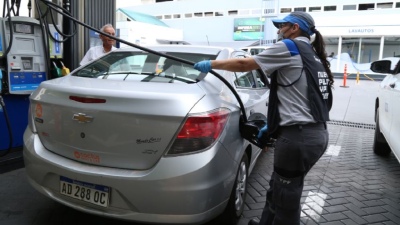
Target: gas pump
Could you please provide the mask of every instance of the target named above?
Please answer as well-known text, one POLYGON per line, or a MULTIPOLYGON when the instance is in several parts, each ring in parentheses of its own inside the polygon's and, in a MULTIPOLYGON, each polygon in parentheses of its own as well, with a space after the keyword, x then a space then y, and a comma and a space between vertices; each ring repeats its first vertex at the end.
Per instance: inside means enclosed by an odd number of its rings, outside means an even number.
POLYGON ((28 95, 39 86, 42 81, 46 80, 46 65, 44 56, 43 39, 39 22, 33 18, 25 17, 12 17, 12 25, 14 30, 13 39, 10 39, 11 27, 8 23, 8 19, 4 19, 2 22, 3 33, 5 37, 4 40, 5 47, 10 44, 11 48, 7 56, 6 71, 8 78, 8 91, 10 94, 23 95, 28 95))
MULTIPOLYGON (((1 158, 11 152, 22 152, 23 142, 23 134, 28 122, 29 96, 39 85, 43 81, 65 75, 69 73, 69 69, 65 67, 62 61, 63 57, 63 43, 71 36, 75 35, 77 31, 68 35, 62 33, 59 26, 57 26, 52 13, 48 13, 48 10, 44 13, 40 10, 39 1, 35 1, 37 11, 38 9, 39 20, 30 17, 31 13, 31 1, 28 1, 29 17, 19 17, 20 0, 12 0, 10 5, 9 0, 4 0, 3 18, 0 18, 0 166, 3 162, 1 158), (53 24, 49 24, 45 18, 50 18, 53 24)), ((65 9, 47 0, 45 4, 49 4, 58 9, 64 11, 65 9)))
POLYGON ((0 156, 5 155, 13 149, 22 149, 23 141, 23 133, 27 125, 27 121, 29 104, 29 94, 38 87, 41 82, 48 79, 47 67, 44 48, 43 35, 39 21, 29 17, 21 17, 17 16, 9 18, 0 18, 0 68, 2 76, 1 81, 1 86, 0 99, 3 104, 1 104, 0 113, 0 156), (5 48, 10 50, 4 53, 5 48))

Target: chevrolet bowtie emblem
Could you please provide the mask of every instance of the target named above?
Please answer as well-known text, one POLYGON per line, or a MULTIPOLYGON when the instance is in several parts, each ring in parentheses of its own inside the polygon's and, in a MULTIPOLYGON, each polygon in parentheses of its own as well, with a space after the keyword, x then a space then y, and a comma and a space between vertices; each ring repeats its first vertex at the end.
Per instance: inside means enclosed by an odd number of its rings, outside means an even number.
POLYGON ((93 121, 93 117, 91 116, 87 116, 86 114, 82 113, 77 113, 75 114, 74 114, 72 119, 76 121, 78 121, 78 123, 89 123, 93 121))

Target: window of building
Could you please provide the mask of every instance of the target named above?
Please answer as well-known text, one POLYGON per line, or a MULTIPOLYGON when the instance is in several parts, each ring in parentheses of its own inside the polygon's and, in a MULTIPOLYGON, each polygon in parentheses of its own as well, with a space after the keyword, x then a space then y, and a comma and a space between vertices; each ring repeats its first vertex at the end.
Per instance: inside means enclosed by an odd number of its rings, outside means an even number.
POLYGON ((384 40, 383 58, 390 57, 400 57, 400 39, 399 41, 398 37, 385 37, 384 40))
POLYGON ((359 4, 359 8, 358 9, 359 11, 366 10, 374 10, 375 6, 374 3, 367 3, 365 4, 359 4))
POLYGON ((340 56, 344 59, 348 59, 352 61, 353 62, 357 62, 358 55, 359 43, 360 38, 352 37, 345 37, 347 38, 343 38, 342 41, 341 53, 345 55, 340 56))
POLYGON ((228 10, 228 15, 238 15, 238 11, 236 10, 230 10, 229 12, 228 10))
POLYGON ((157 3, 161 2, 174 1, 172 0, 156 0, 155 2, 157 3))
POLYGON ((324 11, 336 11, 337 6, 324 6, 324 11))
POLYGON ((191 18, 193 16, 192 13, 186 13, 185 16, 185 18, 191 18))
POLYGON ((174 19, 181 18, 181 15, 179 14, 174 14, 173 17, 174 19))
POLYGON ((157 15, 159 16, 156 16, 157 19, 162 19, 162 15, 157 15))
MULTIPOLYGON (((370 63, 379 59, 380 43, 381 38, 373 37, 364 38, 356 37, 347 37, 342 39, 341 54, 345 54, 345 56, 341 58, 345 59, 347 58, 356 63, 370 63)), ((391 43, 391 45, 385 42, 384 52, 383 57, 387 57, 391 54, 393 54, 392 50, 394 49, 392 44, 396 43, 391 43), (387 51, 385 52, 386 47, 388 47, 387 51)), ((361 68, 357 68, 355 69, 361 70, 361 68)))
POLYGON ((306 12, 306 7, 296 7, 295 6, 294 11, 306 12))
POLYGON ((260 9, 253 9, 252 12, 252 14, 261 14, 262 12, 262 10, 260 9))
POLYGON ((329 57, 333 58, 337 58, 337 55, 340 54, 336 51, 338 51, 338 47, 339 39, 338 37, 324 37, 324 41, 326 44, 325 49, 329 57))
POLYGON ((264 9, 264 14, 271 14, 275 13, 275 9, 264 9))
POLYGON ((316 6, 314 7, 309 7, 309 12, 320 12, 321 11, 321 7, 320 6, 316 6))
POLYGON ((356 10, 357 6, 355 5, 344 5, 343 8, 343 10, 356 10))
POLYGON ((250 13, 250 11, 248 10, 240 10, 240 15, 249 15, 250 13))
POLYGON ((380 44, 381 38, 373 37, 364 38, 366 37, 360 39, 361 45, 358 49, 359 54, 356 62, 361 63, 370 63, 374 61, 379 60, 379 56, 380 44))
POLYGON ((203 13, 201 12, 196 12, 195 14, 194 12, 194 17, 203 17, 203 13))
POLYGON ((171 19, 173 17, 170 15, 164 15, 164 19, 171 19))
POLYGON ((292 9, 290 8, 281 8, 280 12, 283 13, 288 13, 292 12, 292 9))
POLYGON ((211 17, 215 14, 212 12, 204 12, 204 16, 207 17, 211 17))
POLYGON ((386 2, 384 3, 377 3, 377 8, 383 9, 384 8, 393 8, 393 2, 386 2))
POLYGON ((222 12, 215 12, 215 16, 223 16, 225 14, 222 12))
POLYGON ((396 2, 395 8, 400 8, 400 2, 396 2))

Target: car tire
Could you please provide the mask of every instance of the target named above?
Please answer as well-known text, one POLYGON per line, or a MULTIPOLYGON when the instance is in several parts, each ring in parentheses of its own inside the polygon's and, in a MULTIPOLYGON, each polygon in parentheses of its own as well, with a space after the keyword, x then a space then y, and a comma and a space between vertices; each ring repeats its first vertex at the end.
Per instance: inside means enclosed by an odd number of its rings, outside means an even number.
POLYGON ((249 163, 247 154, 244 154, 240 162, 238 170, 236 174, 235 182, 232 190, 228 204, 225 210, 221 216, 218 224, 236 224, 240 218, 242 214, 244 209, 247 192, 248 179, 249 167, 249 163))
POLYGON ((374 153, 381 156, 385 156, 389 155, 391 151, 390 147, 387 142, 383 134, 381 133, 379 123, 379 108, 377 108, 376 111, 376 117, 375 119, 376 123, 374 137, 373 145, 373 149, 374 153))

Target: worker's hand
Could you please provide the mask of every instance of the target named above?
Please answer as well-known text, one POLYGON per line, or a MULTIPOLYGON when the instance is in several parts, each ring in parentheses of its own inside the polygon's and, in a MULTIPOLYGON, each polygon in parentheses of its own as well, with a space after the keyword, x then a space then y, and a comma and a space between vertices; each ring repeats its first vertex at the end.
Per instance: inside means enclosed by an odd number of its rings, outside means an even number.
POLYGON ((210 72, 212 68, 211 67, 211 61, 209 60, 204 60, 199 62, 194 65, 194 69, 198 70, 204 73, 206 73, 210 72))

